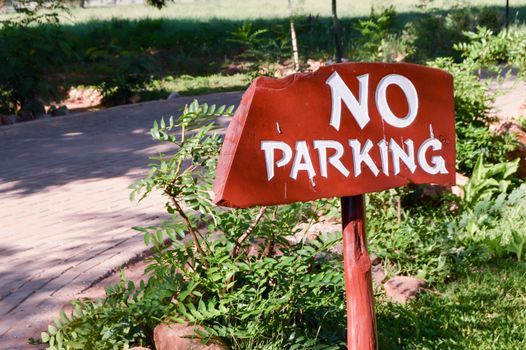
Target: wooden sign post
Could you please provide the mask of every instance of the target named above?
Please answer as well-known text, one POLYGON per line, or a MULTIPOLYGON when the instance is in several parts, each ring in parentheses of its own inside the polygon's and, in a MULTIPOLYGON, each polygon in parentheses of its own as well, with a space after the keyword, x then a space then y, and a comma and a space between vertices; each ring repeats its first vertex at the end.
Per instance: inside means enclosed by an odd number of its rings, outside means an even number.
POLYGON ((431 183, 449 186, 455 184, 455 138, 453 84, 451 75, 441 70, 409 64, 345 63, 320 68, 314 73, 293 75, 280 80, 264 77, 257 78, 245 93, 225 136, 214 183, 215 202, 220 205, 243 208, 258 205, 274 205, 332 197, 341 197, 344 252, 344 267, 347 301, 348 347, 353 350, 376 349, 377 345, 371 277, 371 264, 367 251, 366 226, 363 194, 411 184, 431 183))
POLYGON ((346 283, 347 321, 347 329, 348 349, 377 349, 376 325, 374 311, 374 302, 372 285, 371 264, 367 249, 367 245, 364 200, 363 194, 341 198, 341 202, 343 237, 344 275, 346 283))

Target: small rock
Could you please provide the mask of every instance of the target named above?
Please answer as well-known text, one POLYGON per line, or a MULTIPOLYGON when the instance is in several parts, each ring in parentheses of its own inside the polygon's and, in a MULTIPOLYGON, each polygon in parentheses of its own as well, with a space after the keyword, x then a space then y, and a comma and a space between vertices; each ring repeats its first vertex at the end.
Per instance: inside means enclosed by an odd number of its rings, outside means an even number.
POLYGON ((464 175, 457 172, 456 175, 456 185, 461 186, 462 186, 466 185, 469 180, 469 178, 465 176, 464 175))
POLYGON ((26 120, 31 120, 41 115, 46 114, 45 106, 44 105, 40 100, 36 99, 32 99, 25 103, 24 103, 20 112, 20 115, 24 114, 28 116, 31 115, 31 119, 23 119, 26 120))
POLYGON ((373 283, 378 287, 382 286, 382 284, 384 280, 386 275, 383 266, 380 264, 376 264, 378 265, 374 265, 371 267, 372 279, 373 283))
POLYGON ((4 125, 8 125, 15 124, 17 120, 17 119, 16 115, 12 114, 13 115, 3 115, 1 116, 2 122, 4 125))
POLYGON ((462 199, 464 196, 464 191, 462 187, 466 185, 466 184, 469 180, 469 178, 459 173, 456 173, 456 185, 451 188, 451 192, 462 199))
POLYGON ((45 113, 52 115, 52 113, 58 109, 58 108, 55 104, 51 104, 47 110, 47 112, 45 113))
POLYGON ((87 88, 85 87, 81 88, 71 87, 67 93, 68 98, 62 102, 65 105, 70 109, 85 109, 94 107, 100 105, 102 101, 103 97, 101 91, 95 88, 87 88))
POLYGON ((335 231, 342 232, 341 223, 336 222, 332 221, 323 221, 312 224, 304 223, 298 224, 293 231, 297 232, 293 235, 287 236, 286 238, 288 242, 293 245, 310 241, 317 238, 319 235, 323 236, 335 231))
POLYGON ((19 113, 19 118, 20 120, 25 122, 26 121, 30 121, 35 119, 35 118, 32 112, 27 110, 21 110, 19 113))
POLYGON ((167 98, 166 100, 174 100, 180 97, 180 94, 177 92, 172 92, 167 98))
POLYGON ((240 65, 232 63, 222 67, 222 69, 226 74, 231 75, 239 73, 241 73, 244 71, 240 65))
POLYGON ((384 287, 386 292, 386 296, 394 302, 402 304, 406 304, 410 299, 416 298, 419 293, 426 287, 426 282, 422 280, 413 277, 407 276, 396 276, 385 282, 384 287))
POLYGON ((516 149, 508 154, 510 160, 511 159, 515 159, 520 158, 518 171, 517 172, 517 176, 522 179, 526 178, 526 144, 520 144, 516 149))
POLYGON ((307 62, 307 66, 308 66, 307 70, 313 72, 319 69, 320 67, 325 66, 325 62, 322 60, 318 60, 308 59, 307 62))
POLYGON ((370 262, 371 260, 371 265, 373 266, 377 265, 381 263, 381 260, 374 254, 369 254, 370 262))
POLYGON ((135 93, 131 95, 128 100, 129 100, 130 103, 135 104, 139 102, 140 102, 141 98, 141 95, 137 93, 135 93))
POLYGON ((54 117, 58 116, 62 116, 69 115, 69 111, 67 107, 65 106, 56 107, 55 106, 51 106, 48 112, 49 113, 54 117))
POLYGON ((221 344, 210 344, 206 345, 201 343, 196 331, 204 329, 202 327, 188 324, 161 324, 154 328, 154 336, 155 348, 158 350, 227 350, 227 347, 221 344))

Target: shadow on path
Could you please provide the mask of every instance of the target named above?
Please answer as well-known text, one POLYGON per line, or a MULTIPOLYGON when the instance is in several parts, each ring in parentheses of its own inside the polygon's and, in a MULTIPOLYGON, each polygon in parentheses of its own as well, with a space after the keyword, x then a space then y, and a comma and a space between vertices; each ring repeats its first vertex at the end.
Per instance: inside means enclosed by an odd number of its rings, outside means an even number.
MULTIPOLYGON (((191 102, 194 98, 182 98, 172 101, 159 101, 116 107, 105 110, 49 120, 39 121, 0 128, 0 195, 17 196, 33 193, 79 180, 95 181, 101 179, 123 176, 127 176, 132 180, 145 173, 148 163, 148 156, 154 155, 161 151, 169 150, 166 145, 156 145, 151 139, 149 132, 154 120, 170 116, 178 116, 185 103, 191 102)), ((238 103, 241 93, 234 92, 199 97, 202 102, 231 105, 238 103)))

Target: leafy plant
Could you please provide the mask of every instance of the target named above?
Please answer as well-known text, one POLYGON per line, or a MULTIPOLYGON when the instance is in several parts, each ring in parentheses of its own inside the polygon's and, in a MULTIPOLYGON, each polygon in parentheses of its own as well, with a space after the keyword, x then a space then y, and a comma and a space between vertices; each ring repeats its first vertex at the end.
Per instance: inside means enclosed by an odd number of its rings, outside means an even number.
POLYGON ((493 163, 506 161, 506 154, 515 147, 515 137, 509 134, 501 135, 496 135, 488 128, 491 121, 489 114, 490 104, 492 97, 487 91, 487 82, 483 82, 473 73, 476 67, 468 61, 456 63, 450 58, 441 58, 428 63, 429 65, 449 71, 454 76, 455 122, 457 137, 457 168, 461 173, 470 174, 480 156, 493 163))
POLYGON ((221 140, 214 132, 218 116, 230 113, 231 109, 194 102, 186 107, 180 117, 154 123, 151 134, 155 140, 176 146, 176 152, 153 157, 149 176, 132 185, 132 197, 143 198, 157 188, 167 197, 166 208, 173 218, 159 226, 135 228, 144 233, 145 244, 153 244, 151 262, 147 269, 150 274, 149 282, 136 290, 134 285, 123 280, 120 286, 109 290, 104 303, 77 303, 81 311, 72 317, 59 321, 58 328, 51 328, 41 339, 58 349, 65 348, 81 340, 81 347, 93 343, 98 350, 149 343, 153 326, 163 321, 196 323, 205 326, 205 332, 199 335, 203 342, 214 342, 218 339, 234 349, 338 349, 344 346, 345 328, 345 304, 341 256, 330 253, 330 249, 342 240, 340 233, 320 237, 312 241, 292 245, 286 237, 298 233, 298 222, 314 222, 322 212, 330 211, 326 201, 296 204, 271 208, 237 209, 227 210, 213 205, 210 192, 221 140))
POLYGON ((454 48, 462 53, 462 57, 470 62, 475 63, 480 67, 489 68, 493 67, 496 64, 507 62, 509 58, 509 38, 507 32, 502 32, 496 36, 494 34, 492 30, 482 27, 477 27, 477 31, 473 32, 467 31, 463 33, 470 41, 459 43, 454 45, 454 48))
POLYGON ((142 88, 153 80, 152 72, 155 68, 155 61, 145 54, 140 52, 126 50, 113 43, 109 45, 107 43, 104 45, 90 48, 85 51, 85 58, 91 62, 110 62, 98 73, 103 75, 107 78, 97 84, 104 98, 104 103, 112 105, 129 103, 134 93, 136 93, 142 88))
POLYGON ((497 34, 491 30, 484 27, 477 26, 476 31, 465 31, 464 34, 468 41, 455 44, 454 48, 461 53, 462 57, 470 64, 477 69, 485 69, 499 73, 502 73, 503 65, 507 64, 519 69, 522 75, 526 66, 526 59, 523 54, 526 47, 526 35, 520 31, 503 31, 497 34))
POLYGON ((368 195, 368 231, 372 252, 383 260, 388 273, 395 274, 413 275, 425 280, 432 284, 441 283, 445 280, 451 278, 457 256, 455 249, 455 242, 447 235, 447 225, 453 218, 453 213, 448 209, 450 201, 445 201, 441 204, 434 203, 432 207, 401 208, 401 212, 398 213, 394 198, 404 195, 404 190, 392 190, 380 193, 368 195))
POLYGON ((48 325, 48 332, 42 332, 41 337, 42 342, 47 343, 50 350, 68 349, 84 349, 88 350, 111 349, 119 349, 128 348, 129 344, 144 345, 151 344, 152 340, 153 329, 162 317, 171 310, 170 299, 172 295, 170 290, 165 283, 162 288, 146 288, 143 282, 139 287, 132 282, 126 280, 122 275, 120 284, 106 288, 106 299, 94 301, 88 300, 77 300, 72 302, 74 309, 69 317, 63 310, 54 325, 48 325))
POLYGON ((401 33, 388 33, 385 38, 382 39, 381 44, 378 50, 378 54, 383 62, 401 62, 411 58, 411 57, 415 52, 414 44, 416 37, 414 26, 408 24, 401 33))
POLYGON ((357 25, 355 27, 359 34, 357 38, 353 42, 353 46, 352 57, 359 60, 368 61, 376 61, 381 58, 382 49, 382 45, 392 30, 393 21, 396 14, 394 7, 389 7, 384 9, 380 13, 376 13, 373 8, 369 19, 359 20, 357 25))
POLYGON ((514 254, 519 261, 524 258, 526 239, 526 215, 524 211, 526 204, 526 186, 522 185, 514 190, 508 195, 504 193, 499 194, 495 199, 488 197, 481 197, 475 206, 465 211, 458 222, 452 223, 449 228, 450 233, 457 236, 464 246, 473 254, 484 261, 496 257, 503 257, 509 254, 514 254))
POLYGON ((460 245, 470 254, 476 255, 478 259, 486 260, 495 257, 501 257, 511 253, 515 254, 518 260, 522 260, 526 238, 526 214, 524 210, 526 202, 526 188, 524 184, 508 193, 512 187, 511 176, 518 170, 518 159, 512 162, 489 165, 484 164, 482 158, 479 158, 471 177, 464 187, 464 199, 462 203, 464 207, 460 219, 452 221, 447 227, 450 235, 459 240, 460 245))
MULTIPOLYGON (((328 312, 319 308, 333 308, 334 301, 341 297, 342 276, 332 268, 318 268, 316 256, 326 251, 340 239, 334 237, 291 248, 285 236, 294 233, 297 223, 315 215, 317 211, 311 209, 309 203, 274 208, 270 215, 265 208, 244 210, 223 210, 213 205, 209 194, 220 144, 220 138, 209 134, 215 123, 202 127, 203 122, 223 113, 224 109, 193 103, 184 112, 177 124, 182 129, 180 138, 168 133, 175 127, 174 122, 155 124, 152 133, 154 139, 176 143, 179 151, 171 158, 159 157, 149 177, 136 183, 134 189, 136 193, 144 188, 147 193, 157 186, 171 199, 167 204, 168 211, 177 215, 171 223, 158 228, 143 228, 146 242, 153 241, 159 253, 150 269, 153 273, 152 281, 165 279, 167 273, 176 275, 170 278, 178 289, 177 308, 171 315, 172 320, 204 323, 209 337, 219 337, 233 348, 280 348, 298 343, 303 348, 322 343, 325 335, 316 340, 319 332, 311 333, 306 325, 298 326, 299 319, 318 320, 312 313, 328 312), (170 249, 163 249, 164 233, 173 240, 176 233, 182 236, 185 231, 190 232, 195 249, 190 249, 183 244, 174 243, 170 249), (213 241, 199 232, 197 222, 207 222, 207 231, 223 233, 213 241), (249 255, 244 247, 255 239, 260 249, 249 255), (313 278, 328 283, 314 286, 313 278), (281 251, 284 256, 275 258, 276 251, 281 251), (184 136, 198 127, 191 137, 184 136), (314 301, 316 295, 327 299, 314 301), (298 309, 297 304, 305 306, 298 309)), ((325 319, 334 321, 333 317, 325 316, 325 319)))
POLYGON ((239 57, 254 61, 254 67, 256 72, 268 70, 268 64, 275 62, 287 56, 291 49, 289 38, 286 34, 284 28, 280 25, 274 26, 270 29, 266 28, 258 29, 254 29, 250 22, 246 22, 235 30, 231 32, 227 41, 241 45, 239 57))
POLYGON ((485 165, 483 161, 483 157, 479 157, 474 169, 471 177, 463 188, 464 192, 464 204, 471 207, 482 200, 494 198, 497 194, 506 194, 512 182, 510 177, 518 171, 519 159, 512 162, 485 165))
POLYGON ((41 98, 57 97, 59 91, 49 84, 43 72, 51 65, 59 63, 73 55, 68 44, 63 41, 63 33, 58 27, 59 18, 65 14, 67 10, 63 3, 58 1, 25 1, 14 2, 15 14, 0 21, 0 112, 11 115, 21 108, 32 103, 41 98), (48 26, 45 30, 37 30, 35 26, 44 24, 48 26))
POLYGON ((414 44, 416 37, 415 27, 409 22, 402 31, 397 31, 394 25, 396 14, 394 7, 390 6, 382 9, 379 13, 372 8, 370 18, 359 20, 354 29, 358 32, 358 36, 352 39, 352 50, 349 55, 355 60, 366 61, 399 62, 409 59, 415 53, 414 44))

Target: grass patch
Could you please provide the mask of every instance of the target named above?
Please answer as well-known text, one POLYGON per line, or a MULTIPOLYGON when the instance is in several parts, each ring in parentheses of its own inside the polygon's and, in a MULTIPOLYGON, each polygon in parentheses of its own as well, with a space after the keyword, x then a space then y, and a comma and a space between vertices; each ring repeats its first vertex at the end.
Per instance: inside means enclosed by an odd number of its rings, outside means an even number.
POLYGON ((526 264, 509 260, 501 260, 480 268, 468 270, 456 281, 439 288, 438 293, 427 293, 418 300, 405 306, 395 305, 382 300, 378 303, 377 312, 380 349, 522 349, 526 348, 526 264))
POLYGON ((152 81, 145 89, 140 91, 141 100, 152 100, 166 98, 170 93, 177 92, 182 96, 200 95, 215 92, 237 91, 245 89, 249 84, 252 77, 248 74, 238 73, 233 75, 228 75, 214 74, 207 76, 197 76, 183 75, 176 77, 170 76, 160 79, 152 81))

